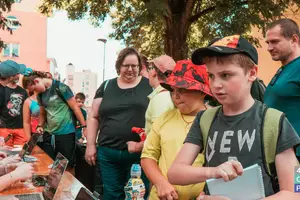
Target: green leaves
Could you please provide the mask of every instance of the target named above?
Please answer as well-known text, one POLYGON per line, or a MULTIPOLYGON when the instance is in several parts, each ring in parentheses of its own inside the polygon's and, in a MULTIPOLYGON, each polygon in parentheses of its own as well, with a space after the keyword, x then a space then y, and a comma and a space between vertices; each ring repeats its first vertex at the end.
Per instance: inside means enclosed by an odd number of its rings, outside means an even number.
POLYGON ((288 8, 292 13, 298 11, 300 0, 213 0, 215 1, 207 0, 58 0, 43 0, 40 9, 43 14, 51 14, 54 9, 63 9, 67 11, 70 19, 77 20, 88 17, 95 26, 99 26, 104 21, 106 16, 110 15, 113 21, 112 27, 116 30, 110 34, 112 38, 123 41, 126 45, 135 47, 149 57, 153 57, 165 53, 173 56, 176 60, 180 59, 187 58, 193 50, 203 45, 207 45, 208 41, 216 37, 221 37, 234 34, 242 34, 255 44, 258 45, 258 40, 249 35, 251 29, 255 27, 264 31, 265 27, 267 23, 282 16, 288 8), (182 26, 177 26, 179 22, 182 26))

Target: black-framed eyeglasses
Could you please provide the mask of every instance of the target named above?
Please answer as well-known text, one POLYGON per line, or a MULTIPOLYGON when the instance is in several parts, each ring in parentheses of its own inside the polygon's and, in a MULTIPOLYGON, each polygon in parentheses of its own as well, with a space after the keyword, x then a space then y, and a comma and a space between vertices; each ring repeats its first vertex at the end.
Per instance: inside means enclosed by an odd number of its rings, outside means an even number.
POLYGON ((271 79, 270 84, 272 87, 274 85, 282 72, 284 68, 285 67, 280 67, 282 68, 279 68, 273 78, 271 79))
POLYGON ((139 67, 139 65, 129 64, 124 64, 126 65, 122 64, 122 67, 124 67, 128 69, 131 67, 133 69, 135 69, 139 67))

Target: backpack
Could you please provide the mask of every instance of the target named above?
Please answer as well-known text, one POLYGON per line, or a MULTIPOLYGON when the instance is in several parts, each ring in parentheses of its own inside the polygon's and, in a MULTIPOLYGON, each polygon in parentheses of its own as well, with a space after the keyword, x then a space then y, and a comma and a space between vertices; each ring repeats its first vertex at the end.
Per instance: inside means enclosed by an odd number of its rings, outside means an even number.
MULTIPOLYGON (((283 113, 275 109, 269 108, 263 105, 263 121, 261 129, 262 130, 261 135, 262 146, 263 152, 262 151, 264 167, 266 172, 271 178, 272 186, 275 193, 279 191, 279 185, 276 171, 275 162, 276 150, 277 144, 280 128, 282 124, 283 118, 283 113)), ((221 108, 221 106, 210 108, 203 113, 200 119, 200 128, 202 133, 203 141, 203 145, 204 149, 202 153, 205 155, 206 146, 211 125, 216 117, 218 112, 221 108)))
MULTIPOLYGON (((56 93, 61 100, 68 106, 70 111, 72 115, 72 121, 75 127, 75 129, 78 128, 80 128, 80 124, 75 115, 73 111, 69 106, 69 105, 61 92, 59 88, 60 81, 56 81, 54 82, 53 83, 55 90, 56 93)), ((38 94, 40 101, 40 102, 43 107, 42 98, 42 93, 40 93, 38 94)))
POLYGON ((266 89, 266 87, 264 83, 261 79, 257 78, 256 79, 252 84, 250 92, 253 98, 263 103, 264 101, 264 93, 266 89))

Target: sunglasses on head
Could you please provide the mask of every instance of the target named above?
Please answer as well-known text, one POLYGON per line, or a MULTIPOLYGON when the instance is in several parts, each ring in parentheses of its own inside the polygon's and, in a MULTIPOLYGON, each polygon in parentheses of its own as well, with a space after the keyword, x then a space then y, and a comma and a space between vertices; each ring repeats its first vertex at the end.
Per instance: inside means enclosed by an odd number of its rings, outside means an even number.
POLYGON ((282 67, 280 68, 279 68, 273 78, 271 79, 270 84, 272 87, 274 85, 282 72, 284 68, 282 67))

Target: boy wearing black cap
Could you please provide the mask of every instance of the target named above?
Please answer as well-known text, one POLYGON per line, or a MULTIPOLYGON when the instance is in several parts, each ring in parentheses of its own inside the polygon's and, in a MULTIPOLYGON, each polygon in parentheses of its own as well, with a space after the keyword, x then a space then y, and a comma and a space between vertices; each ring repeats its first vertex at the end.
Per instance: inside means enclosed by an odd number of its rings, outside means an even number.
MULTIPOLYGON (((205 181, 211 178, 222 178, 226 181, 232 180, 243 173, 243 169, 257 163, 261 166, 265 192, 265 196, 272 196, 276 191, 275 178, 267 172, 271 165, 265 163, 265 142, 270 143, 275 140, 274 151, 274 165, 276 169, 279 181, 280 190, 294 191, 294 167, 298 165, 294 150, 300 143, 299 137, 284 115, 275 110, 271 110, 273 115, 278 117, 278 126, 269 126, 270 122, 265 124, 268 109, 261 102, 254 100, 250 93, 252 83, 256 80, 258 55, 256 49, 245 39, 238 35, 234 35, 217 40, 210 46, 205 48, 201 48, 195 51, 192 56, 192 60, 194 64, 206 64, 210 81, 210 86, 212 93, 222 106, 216 109, 210 124, 202 123, 210 109, 198 114, 189 132, 184 145, 174 162, 168 173, 169 183, 181 185, 193 184, 205 181), (192 167, 191 164, 200 152, 204 152, 205 158, 205 164, 201 167, 192 167), (269 135, 271 139, 265 140, 264 135, 278 131, 278 139, 269 135), (267 132, 264 126, 267 126, 272 130, 267 132)), ((203 196, 200 199, 210 199, 213 197, 203 196)))

